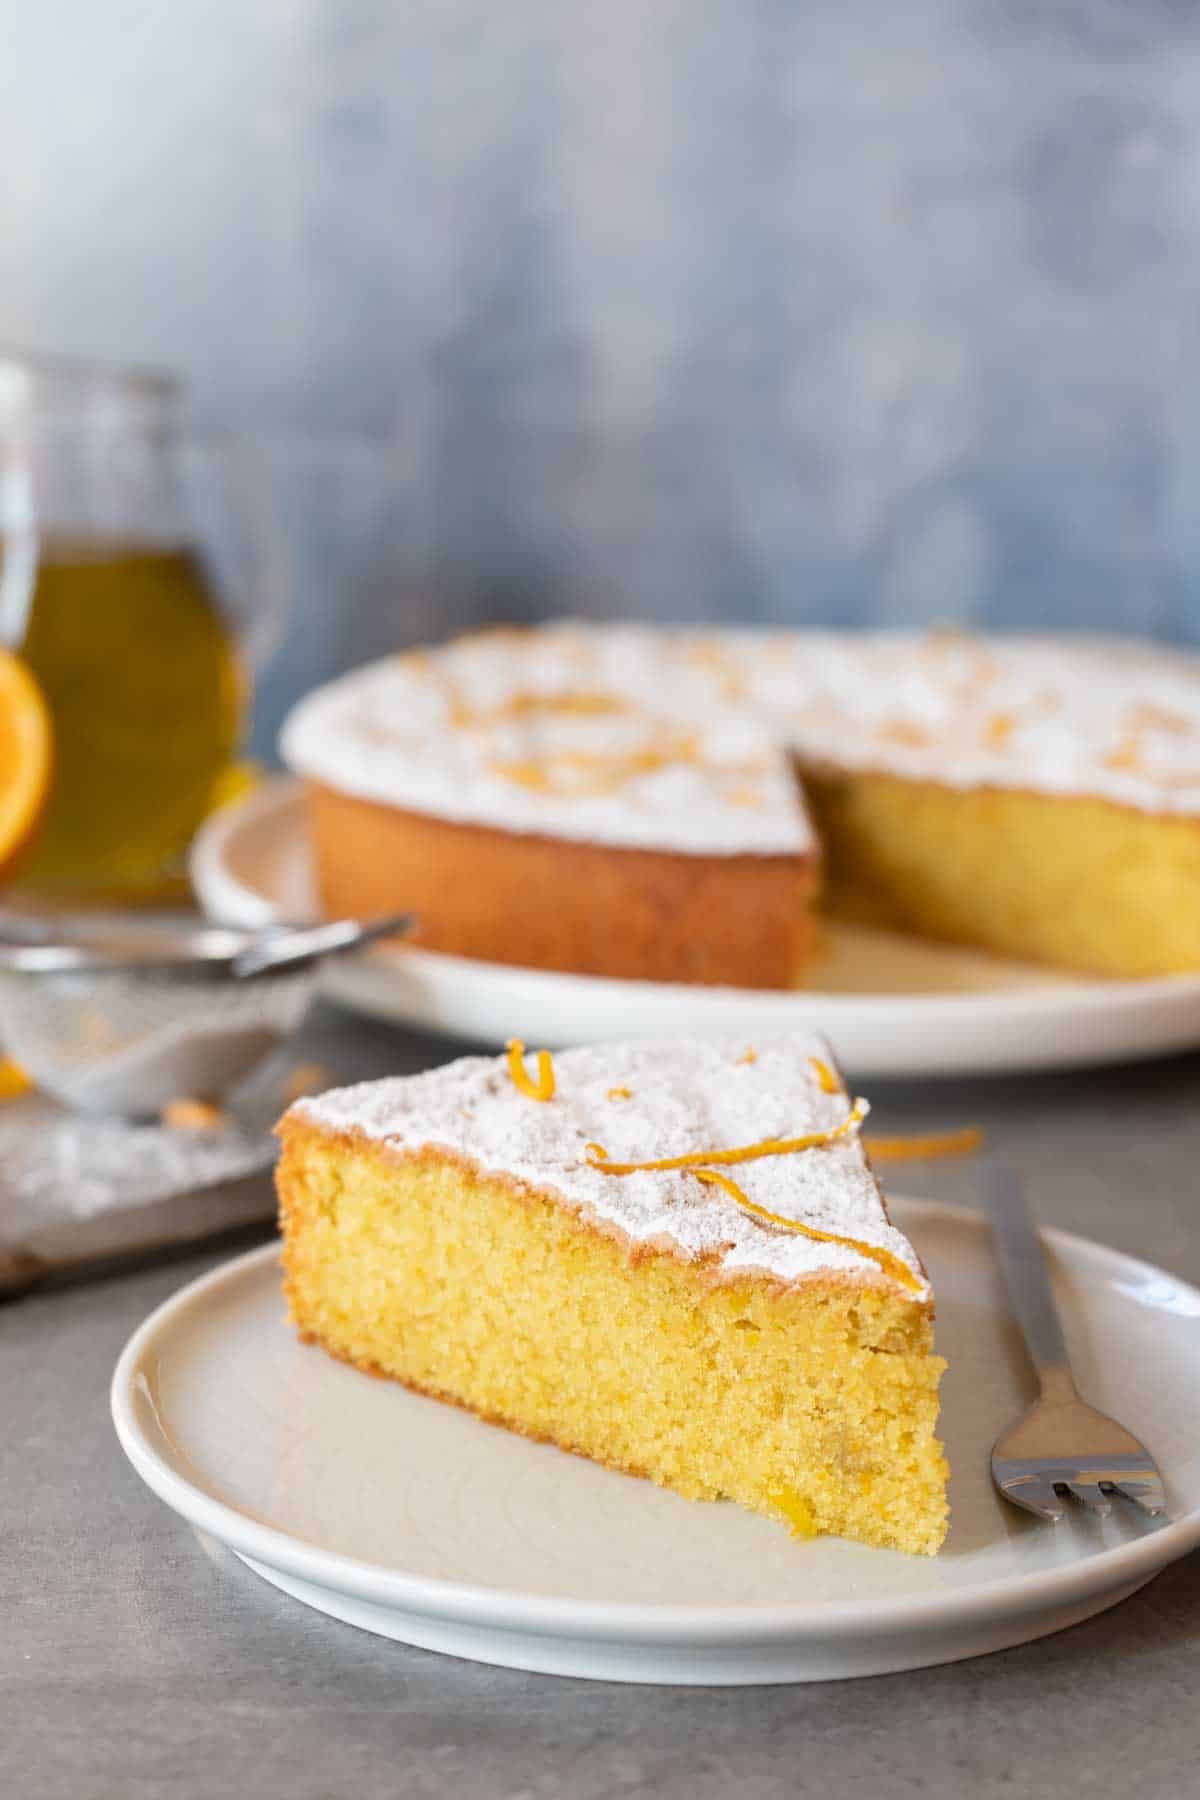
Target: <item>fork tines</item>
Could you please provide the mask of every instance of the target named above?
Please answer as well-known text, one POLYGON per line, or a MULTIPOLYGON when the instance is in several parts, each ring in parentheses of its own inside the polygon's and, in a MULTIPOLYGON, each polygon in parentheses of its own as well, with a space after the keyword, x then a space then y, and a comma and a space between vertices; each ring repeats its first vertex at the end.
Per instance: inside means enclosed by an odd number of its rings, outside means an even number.
POLYGON ((1057 1521, 1064 1517, 1064 1500, 1071 1499, 1102 1517, 1112 1512, 1112 1497, 1118 1495, 1136 1504, 1145 1513, 1155 1517, 1165 1512, 1165 1492, 1157 1468, 1148 1457, 1117 1455, 1089 1462, 1042 1458, 1019 1459, 993 1458, 993 1475, 1006 1497, 1042 1519, 1057 1521))

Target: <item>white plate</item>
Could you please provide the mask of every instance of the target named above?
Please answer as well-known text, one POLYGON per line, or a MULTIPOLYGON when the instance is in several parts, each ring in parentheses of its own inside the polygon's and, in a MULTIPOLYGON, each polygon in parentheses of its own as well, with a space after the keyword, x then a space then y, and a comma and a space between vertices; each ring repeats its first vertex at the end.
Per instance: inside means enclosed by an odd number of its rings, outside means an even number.
MULTIPOLYGON (((549 1047, 689 1030, 752 1036, 793 1029, 817 1028, 830 1038, 852 1077, 953 1076, 1084 1065, 1151 1056, 1200 1045, 1200 974, 1141 981, 1098 981, 892 935, 833 925, 825 954, 804 991, 772 992, 615 980, 496 965, 414 949, 380 950, 369 958, 331 963, 326 977, 330 994, 359 1011, 497 1048, 513 1035, 549 1047)), ((310 916, 316 908, 302 799, 295 785, 281 780, 212 818, 196 840, 190 869, 198 896, 208 914, 226 923, 255 926, 310 916)))
POLYGON ((196 1527, 223 1541, 269 1582, 332 1616, 407 1643, 488 1662, 567 1675, 646 1682, 743 1684, 839 1678, 933 1665, 1030 1641, 1111 1607, 1200 1541, 1200 1293, 1151 1267, 1066 1234, 1047 1233, 1072 1353, 1084 1392, 1141 1434, 1165 1473, 1171 1522, 1151 1522, 1124 1505, 1107 1521, 1078 1513, 1057 1528, 1026 1519, 996 1499, 987 1473, 990 1442, 1031 1397, 1024 1361, 998 1298, 987 1230, 976 1214, 917 1201, 897 1202, 895 1216, 928 1263, 938 1292, 939 1344, 951 1361, 944 1385, 943 1433, 952 1465, 952 1532, 937 1559, 911 1557, 831 1539, 797 1543, 779 1526, 729 1505, 699 1504, 475 1420, 471 1415, 363 1375, 296 1340, 283 1315, 275 1245, 242 1257, 183 1290, 151 1316, 127 1345, 113 1378, 112 1407, 122 1446, 149 1486, 196 1527))

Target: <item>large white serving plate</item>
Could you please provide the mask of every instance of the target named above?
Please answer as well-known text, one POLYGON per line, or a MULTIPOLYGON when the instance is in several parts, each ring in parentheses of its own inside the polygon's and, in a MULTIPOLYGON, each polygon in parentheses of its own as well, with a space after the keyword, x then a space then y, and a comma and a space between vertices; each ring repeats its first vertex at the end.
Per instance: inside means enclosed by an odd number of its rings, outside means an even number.
POLYGON ((933 1665, 1030 1641, 1109 1608, 1200 1542, 1200 1293, 1159 1270, 1067 1234, 1046 1233, 1072 1354, 1084 1393, 1143 1437, 1165 1474, 1171 1519, 1151 1522, 1124 1505, 1107 1521, 1075 1511, 1057 1528, 1020 1515, 996 1498, 987 1473, 990 1443, 1032 1395, 1024 1357, 1000 1301, 987 1228, 976 1214, 919 1201, 899 1201, 894 1214, 926 1260, 938 1294, 938 1344, 949 1360, 941 1428, 952 1466, 950 1537, 937 1559, 911 1557, 831 1539, 795 1542, 782 1527, 726 1504, 699 1504, 485 1424, 466 1413, 363 1375, 297 1340, 284 1318, 275 1245, 256 1250, 186 1288, 151 1316, 124 1349, 111 1388, 116 1430, 134 1466, 160 1498, 282 1590, 340 1619, 406 1643, 483 1661, 567 1675, 646 1682, 743 1684, 840 1678, 933 1665))
MULTIPOLYGON (((953 1076, 1086 1065, 1148 1057, 1200 1045, 1200 974, 1139 981, 1087 979, 883 933, 831 925, 826 950, 803 990, 772 992, 605 979, 491 964, 414 949, 382 949, 363 959, 332 962, 326 978, 330 995, 364 1012, 496 1048, 513 1035, 549 1047, 686 1031, 756 1035, 811 1027, 827 1034, 852 1077, 953 1076)), ((214 816, 196 841, 192 859, 193 883, 205 911, 226 923, 256 926, 312 916, 316 905, 302 799, 295 785, 281 780, 214 816)))

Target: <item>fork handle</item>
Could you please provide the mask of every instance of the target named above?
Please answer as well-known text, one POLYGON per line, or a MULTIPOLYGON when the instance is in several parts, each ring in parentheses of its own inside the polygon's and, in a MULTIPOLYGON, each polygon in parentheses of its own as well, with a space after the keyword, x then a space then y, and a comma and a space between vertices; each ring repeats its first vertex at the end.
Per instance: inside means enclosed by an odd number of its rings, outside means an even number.
POLYGON ((1044 1391, 1055 1389, 1057 1397, 1074 1391, 1068 1356, 1058 1312, 1052 1294, 1043 1249, 1030 1215, 1019 1179, 1011 1169, 985 1165, 980 1174, 982 1196, 991 1221, 995 1244, 1013 1310, 1044 1391))

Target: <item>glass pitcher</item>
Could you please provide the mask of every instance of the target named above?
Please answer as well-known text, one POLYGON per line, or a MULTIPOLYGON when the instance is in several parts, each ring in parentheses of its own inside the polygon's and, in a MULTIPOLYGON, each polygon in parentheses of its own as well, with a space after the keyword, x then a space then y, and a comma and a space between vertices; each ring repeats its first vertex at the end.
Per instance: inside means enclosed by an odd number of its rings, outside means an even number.
POLYGON ((283 589, 281 551, 265 496, 263 472, 246 445, 189 442, 182 429, 182 389, 171 377, 0 351, 0 641, 26 658, 44 691, 54 724, 54 778, 48 808, 32 853, 20 869, 20 889, 56 903, 161 901, 180 892, 186 850, 200 822, 230 787, 249 715, 251 674, 275 641, 283 589))

